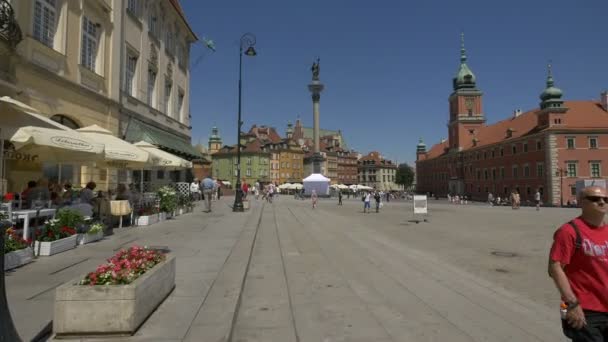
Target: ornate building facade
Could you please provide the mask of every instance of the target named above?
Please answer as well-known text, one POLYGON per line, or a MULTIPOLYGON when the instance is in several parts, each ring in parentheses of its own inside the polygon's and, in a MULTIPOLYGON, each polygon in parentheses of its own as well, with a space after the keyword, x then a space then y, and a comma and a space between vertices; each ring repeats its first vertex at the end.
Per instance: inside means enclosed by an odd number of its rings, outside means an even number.
POLYGON ((482 105, 482 93, 477 86, 476 77, 466 63, 467 59, 463 43, 461 50, 460 67, 453 81, 453 91, 449 98, 449 110, 448 139, 434 145, 427 152, 426 145, 421 141, 417 147, 416 178, 418 192, 430 192, 444 197, 448 193, 462 195, 479 200, 485 200, 489 193, 502 197, 507 196, 514 190, 519 192, 523 201, 532 200, 536 190, 541 192, 543 202, 559 206, 576 197, 576 180, 605 178, 608 174, 608 93, 602 92, 599 101, 564 101, 562 91, 555 86, 551 68, 549 67, 545 88, 540 95, 540 106, 525 112, 516 110, 511 117, 487 126, 482 105))

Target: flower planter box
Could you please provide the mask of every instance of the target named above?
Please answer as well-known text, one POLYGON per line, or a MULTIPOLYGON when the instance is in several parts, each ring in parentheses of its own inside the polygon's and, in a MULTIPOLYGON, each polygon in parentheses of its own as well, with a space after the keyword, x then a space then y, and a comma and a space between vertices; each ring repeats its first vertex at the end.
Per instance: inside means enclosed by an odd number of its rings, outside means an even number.
POLYGON ((173 216, 176 217, 182 215, 184 211, 183 208, 178 208, 173 212, 173 216))
POLYGON ((34 251, 35 255, 49 256, 63 252, 72 249, 76 247, 77 238, 77 234, 76 234, 69 237, 54 241, 50 242, 45 242, 35 241, 34 251))
POLYGON ((136 225, 139 226, 145 226, 154 224, 158 222, 159 222, 159 214, 154 214, 152 215, 140 216, 137 218, 136 225))
POLYGON ((8 270, 16 268, 24 265, 31 262, 33 259, 33 251, 30 246, 25 248, 8 253, 4 255, 4 270, 8 270))
POLYGON ((78 245, 82 245, 97 241, 102 239, 104 235, 102 230, 94 234, 83 233, 85 234, 78 234, 77 243, 78 245))
POLYGON ((159 215, 159 221, 165 221, 167 218, 167 213, 165 212, 161 212, 157 215, 159 215))
POLYGON ((61 286, 56 289, 53 323, 53 329, 57 337, 66 337, 109 335, 133 335, 150 314, 158 307, 171 292, 175 286, 175 257, 167 256, 166 260, 160 263, 129 285, 77 285, 82 277, 61 286))

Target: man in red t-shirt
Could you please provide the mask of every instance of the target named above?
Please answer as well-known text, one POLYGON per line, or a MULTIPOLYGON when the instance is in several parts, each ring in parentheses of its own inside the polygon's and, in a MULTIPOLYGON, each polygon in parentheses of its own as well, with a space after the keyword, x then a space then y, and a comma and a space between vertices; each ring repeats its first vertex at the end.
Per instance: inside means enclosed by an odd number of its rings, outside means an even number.
POLYGON ((560 227, 555 233, 549 259, 549 273, 561 294, 563 300, 567 306, 566 320, 568 324, 566 328, 571 334, 572 340, 576 342, 608 342, 608 226, 605 220, 605 216, 608 210, 608 196, 605 188, 593 186, 584 188, 579 195, 579 202, 582 208, 582 215, 560 227), (581 239, 577 239, 577 230, 581 239), (577 240, 581 243, 577 247, 577 240))

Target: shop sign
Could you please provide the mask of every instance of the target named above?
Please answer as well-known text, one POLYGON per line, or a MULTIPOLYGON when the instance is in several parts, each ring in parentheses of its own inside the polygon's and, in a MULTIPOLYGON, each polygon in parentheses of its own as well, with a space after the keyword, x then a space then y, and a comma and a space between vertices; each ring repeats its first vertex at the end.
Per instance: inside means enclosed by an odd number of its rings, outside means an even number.
POLYGON ((93 145, 83 140, 77 139, 71 137, 63 136, 54 136, 49 140, 55 145, 60 147, 69 149, 74 150, 85 151, 89 151, 93 149, 93 145))
POLYGON ((26 153, 18 152, 11 150, 5 150, 3 154, 3 158, 6 160, 12 160, 21 161, 34 162, 38 161, 39 157, 39 155, 26 153))
POLYGON ((127 151, 111 150, 106 150, 105 152, 107 156, 108 156, 114 159, 127 160, 137 160, 139 159, 137 155, 133 153, 127 151))

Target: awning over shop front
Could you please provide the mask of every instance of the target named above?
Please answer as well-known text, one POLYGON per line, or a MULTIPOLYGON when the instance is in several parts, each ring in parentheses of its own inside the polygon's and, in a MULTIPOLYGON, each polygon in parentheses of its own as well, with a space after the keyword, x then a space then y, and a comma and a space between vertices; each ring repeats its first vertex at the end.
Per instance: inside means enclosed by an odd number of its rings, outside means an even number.
POLYGON ((0 139, 10 139, 21 127, 32 126, 65 130, 70 130, 70 129, 38 113, 37 110, 19 101, 7 96, 0 97, 0 139))
POLYGON ((184 138, 135 119, 131 119, 126 133, 125 140, 133 142, 145 141, 157 146, 166 151, 170 152, 188 160, 203 158, 202 154, 198 151, 184 138))

